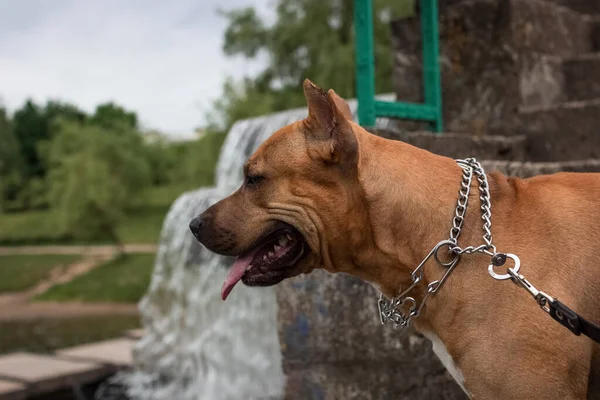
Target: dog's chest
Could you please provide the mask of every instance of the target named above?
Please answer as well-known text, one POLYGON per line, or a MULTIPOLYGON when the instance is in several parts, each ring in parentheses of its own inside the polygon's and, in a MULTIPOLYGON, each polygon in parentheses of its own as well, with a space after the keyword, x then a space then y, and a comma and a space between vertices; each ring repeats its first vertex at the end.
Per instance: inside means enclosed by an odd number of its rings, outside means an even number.
POLYGON ((464 385, 464 377, 462 373, 458 368, 454 362, 451 356, 448 352, 443 342, 435 333, 431 332, 423 332, 424 336, 428 338, 432 343, 432 350, 440 360, 445 368, 447 369, 453 378, 459 385, 465 393, 469 396, 469 394, 466 389, 464 385))

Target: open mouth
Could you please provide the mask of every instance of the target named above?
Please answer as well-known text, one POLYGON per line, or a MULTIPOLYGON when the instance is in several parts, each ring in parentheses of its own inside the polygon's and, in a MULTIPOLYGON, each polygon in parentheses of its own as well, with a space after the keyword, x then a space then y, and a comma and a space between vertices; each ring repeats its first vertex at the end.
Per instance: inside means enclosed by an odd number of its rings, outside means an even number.
POLYGON ((247 252, 238 256, 227 276, 222 287, 221 296, 224 301, 240 280, 247 286, 269 286, 279 283, 288 276, 289 269, 295 265, 305 253, 307 246, 303 237, 296 229, 285 223, 284 227, 261 239, 247 252))

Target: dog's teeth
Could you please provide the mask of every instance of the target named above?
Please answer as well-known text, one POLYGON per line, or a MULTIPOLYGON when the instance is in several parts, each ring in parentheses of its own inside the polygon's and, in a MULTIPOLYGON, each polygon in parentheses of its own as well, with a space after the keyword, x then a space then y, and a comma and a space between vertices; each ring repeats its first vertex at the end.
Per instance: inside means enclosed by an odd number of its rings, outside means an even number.
POLYGON ((273 252, 269 252, 268 255, 269 257, 273 257, 274 255, 274 253, 273 252))
POLYGON ((282 247, 286 246, 288 242, 288 238, 284 236, 283 236, 281 237, 280 237, 278 242, 281 247, 282 247))
POLYGON ((264 255, 263 258, 263 260, 267 260, 268 256, 267 258, 267 255, 264 255))
POLYGON ((250 265, 247 266, 246 271, 248 271, 254 266, 250 264, 250 265))
POLYGON ((286 235, 287 239, 291 241, 292 239, 291 235, 289 234, 286 235))
POLYGON ((281 248, 281 246, 275 245, 274 248, 275 252, 278 252, 281 248))

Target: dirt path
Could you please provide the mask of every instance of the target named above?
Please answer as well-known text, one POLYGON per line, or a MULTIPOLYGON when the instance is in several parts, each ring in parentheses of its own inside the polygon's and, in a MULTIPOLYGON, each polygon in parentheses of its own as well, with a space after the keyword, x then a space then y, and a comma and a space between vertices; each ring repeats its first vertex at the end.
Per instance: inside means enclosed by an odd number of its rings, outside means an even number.
MULTIPOLYGON (((51 245, 47 246, 18 246, 10 247, 8 246, 0 247, 0 255, 12 255, 35 254, 80 254, 86 256, 112 256, 116 254, 118 249, 113 245, 51 245)), ((157 249, 157 245, 153 244, 128 244, 124 246, 125 253, 154 253, 157 249)))
POLYGON ((73 263, 66 267, 57 267, 50 271, 49 276, 45 279, 39 282, 25 293, 25 296, 30 299, 45 292, 50 288, 55 285, 69 282, 79 276, 85 274, 103 263, 111 259, 111 256, 107 255, 96 255, 94 256, 88 256, 79 261, 73 263))
MULTIPOLYGON (((68 282, 88 272, 117 255, 117 248, 113 246, 28 246, 26 247, 0 247, 0 255, 27 254, 81 254, 84 258, 65 267, 57 267, 52 270, 47 278, 39 282, 32 288, 24 292, 0 294, 0 321, 29 320, 43 318, 65 318, 81 316, 108 315, 138 315, 137 304, 99 303, 61 302, 30 302, 32 298, 46 291, 54 285, 68 282)), ((156 251, 156 245, 128 245, 125 249, 125 253, 152 253, 156 251)))
POLYGON ((137 304, 97 303, 83 303, 71 302, 67 303, 49 302, 37 302, 29 303, 26 294, 11 294, 9 295, 0 295, 0 322, 20 320, 29 320, 43 318, 65 318, 81 316, 108 315, 129 315, 133 316, 138 315, 137 304))

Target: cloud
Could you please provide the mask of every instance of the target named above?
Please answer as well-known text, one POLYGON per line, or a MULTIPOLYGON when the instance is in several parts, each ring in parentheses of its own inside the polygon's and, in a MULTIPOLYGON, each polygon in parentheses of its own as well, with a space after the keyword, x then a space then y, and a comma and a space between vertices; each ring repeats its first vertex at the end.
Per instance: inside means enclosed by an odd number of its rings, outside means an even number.
MULTIPOLYGON (((143 125, 176 135, 189 134, 204 121, 204 116, 213 100, 219 95, 222 83, 227 75, 237 77, 255 73, 261 68, 261 62, 227 58, 221 53, 222 37, 227 22, 214 12, 226 2, 222 0, 181 0, 170 2, 162 0, 28 0, 14 1, 0 0, 0 95, 7 106, 13 110, 18 107, 29 97, 41 102, 51 98, 72 102, 89 111, 99 103, 111 100, 137 111, 143 125)), ((252 5, 268 14, 268 0, 227 0, 226 7, 232 8, 252 5)))

